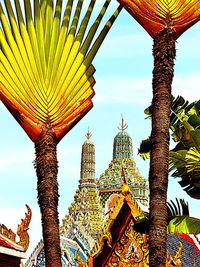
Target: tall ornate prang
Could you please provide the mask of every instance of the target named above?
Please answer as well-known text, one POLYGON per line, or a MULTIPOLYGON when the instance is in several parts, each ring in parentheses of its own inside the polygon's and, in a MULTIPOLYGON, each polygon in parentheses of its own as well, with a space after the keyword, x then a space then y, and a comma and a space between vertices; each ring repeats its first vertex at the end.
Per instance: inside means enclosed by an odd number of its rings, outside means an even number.
POLYGON ((84 235, 86 239, 89 239, 89 243, 93 246, 94 241, 97 237, 102 226, 104 222, 103 210, 100 204, 100 199, 96 183, 95 174, 95 147, 91 140, 91 134, 88 129, 86 136, 86 140, 82 146, 81 165, 81 170, 80 175, 79 186, 74 196, 74 201, 69 208, 69 214, 67 214, 63 220, 63 223, 61 227, 61 233, 67 237, 71 237, 70 231, 73 229, 76 229, 84 235))
POLYGON ((122 116, 122 121, 119 127, 117 128, 121 131, 115 136, 114 140, 113 149, 113 160, 118 159, 133 158, 133 149, 132 140, 131 138, 125 130, 129 127, 128 126, 124 121, 124 119, 122 116))
POLYGON ((120 130, 117 134, 114 139, 113 148, 113 158, 109 166, 105 171, 100 177, 97 184, 100 192, 101 202, 102 206, 106 208, 107 205, 115 194, 115 198, 121 191, 122 186, 121 173, 121 162, 123 161, 125 175, 129 186, 136 200, 137 200, 142 204, 148 206, 148 183, 142 176, 139 171, 133 158, 133 150, 132 139, 129 134, 125 130, 129 127, 125 122, 122 116, 122 121, 118 129, 120 130))
POLYGON ((95 147, 90 138, 91 138, 92 135, 90 131, 89 133, 89 128, 88 131, 86 134, 86 140, 83 145, 82 147, 81 164, 80 184, 79 187, 83 187, 86 185, 90 185, 90 181, 92 183, 94 183, 95 175, 95 147))

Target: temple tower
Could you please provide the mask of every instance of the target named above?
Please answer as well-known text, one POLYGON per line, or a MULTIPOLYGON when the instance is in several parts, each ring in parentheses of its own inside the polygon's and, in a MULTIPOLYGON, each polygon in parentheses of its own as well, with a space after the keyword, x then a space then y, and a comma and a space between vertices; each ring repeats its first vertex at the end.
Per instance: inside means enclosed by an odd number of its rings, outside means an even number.
POLYGON ((90 236, 94 240, 96 239, 103 224, 104 220, 103 208, 101 207, 99 194, 96 183, 95 174, 95 147, 91 140, 91 133, 88 131, 86 135, 86 140, 82 147, 81 164, 81 168, 79 184, 78 188, 75 193, 74 198, 74 202, 70 206, 68 210, 69 212, 63 220, 63 224, 61 227, 61 233, 70 238, 71 238, 71 231, 75 229, 77 232, 81 232, 87 240, 90 236))
POLYGON ((107 211, 106 205, 115 197, 116 198, 118 193, 119 195, 122 187, 121 174, 121 164, 123 160, 123 162, 125 175, 127 182, 134 197, 138 202, 144 205, 148 206, 148 197, 149 193, 147 180, 144 179, 140 173, 133 158, 133 149, 132 140, 130 136, 126 131, 128 125, 124 122, 124 118, 122 116, 122 121, 119 127, 118 126, 119 131, 114 139, 113 148, 113 158, 107 169, 100 176, 97 183, 100 195, 101 200, 101 204, 105 209, 107 211))
POLYGON ((125 122, 124 124, 124 119, 122 116, 122 122, 120 126, 117 128, 121 131, 115 136, 114 140, 113 149, 113 160, 117 159, 122 160, 126 158, 130 158, 133 159, 133 149, 132 140, 131 138, 125 130, 129 127, 128 126, 125 122))
POLYGON ((91 187, 91 185, 95 183, 95 147, 90 138, 91 138, 91 134, 88 129, 88 131, 86 135, 86 140, 83 145, 82 147, 81 162, 81 166, 80 181, 79 188, 84 187, 87 185, 91 187))

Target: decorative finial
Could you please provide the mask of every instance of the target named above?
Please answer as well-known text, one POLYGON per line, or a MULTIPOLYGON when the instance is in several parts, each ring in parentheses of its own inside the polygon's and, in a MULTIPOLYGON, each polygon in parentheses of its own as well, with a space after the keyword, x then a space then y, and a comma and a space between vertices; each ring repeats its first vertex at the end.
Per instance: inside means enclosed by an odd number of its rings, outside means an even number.
POLYGON ((122 120, 121 125, 119 125, 118 129, 122 131, 126 130, 128 127, 127 123, 124 122, 123 113, 122 116, 122 120))
POLYGON ((85 136, 87 136, 85 137, 89 140, 90 139, 92 135, 90 131, 89 132, 89 128, 88 126, 88 131, 85 136))
POLYGON ((29 230, 29 225, 31 220, 32 214, 30 207, 27 205, 26 204, 27 212, 26 214, 25 212, 25 219, 21 219, 21 223, 22 224, 18 225, 17 234, 18 235, 20 239, 17 243, 18 244, 23 247, 25 251, 28 249, 29 243, 29 236, 27 231, 29 230))

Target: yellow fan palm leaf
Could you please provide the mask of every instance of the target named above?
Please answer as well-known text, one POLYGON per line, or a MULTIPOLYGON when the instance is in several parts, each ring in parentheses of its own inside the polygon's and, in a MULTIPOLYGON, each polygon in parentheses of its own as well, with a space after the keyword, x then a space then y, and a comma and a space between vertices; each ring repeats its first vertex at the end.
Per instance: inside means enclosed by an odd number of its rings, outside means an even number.
POLYGON ((33 141, 37 140, 44 128, 51 129, 55 134, 57 142, 93 107, 92 98, 94 95, 94 91, 93 87, 95 83, 94 75, 95 69, 92 65, 92 61, 105 37, 120 11, 121 7, 118 8, 104 26, 98 36, 95 35, 104 16, 111 0, 106 0, 97 17, 93 23, 89 23, 96 0, 91 0, 84 14, 84 0, 79 0, 75 1, 69 0, 66 5, 65 10, 63 10, 63 0, 57 0, 55 4, 53 0, 35 0, 33 6, 29 0, 24 0, 24 10, 22 10, 19 0, 15 0, 15 4, 11 4, 10 0, 4 0, 4 5, 0 2, 0 19, 1 23, 0 34, 0 41, 1 49, 0 54, 1 62, 0 85, 0 98, 33 141))
POLYGON ((158 33, 165 28, 169 27, 173 29, 176 34, 177 39, 181 34, 198 21, 200 20, 200 0, 117 0, 145 29, 149 34, 153 37, 158 33))

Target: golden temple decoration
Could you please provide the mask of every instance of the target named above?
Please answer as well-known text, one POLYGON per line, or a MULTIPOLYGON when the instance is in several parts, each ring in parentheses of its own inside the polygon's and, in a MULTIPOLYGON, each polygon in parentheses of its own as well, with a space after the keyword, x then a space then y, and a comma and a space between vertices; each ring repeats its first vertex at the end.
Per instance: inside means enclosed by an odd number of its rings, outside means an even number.
POLYGON ((29 244, 29 236, 27 230, 28 232, 30 221, 31 221, 32 213, 30 207, 27 205, 26 204, 27 210, 29 212, 25 213, 25 219, 21 219, 21 224, 18 225, 17 234, 18 235, 20 239, 17 243, 19 245, 23 247, 25 252, 28 248, 29 244))
POLYGON ((182 253, 182 244, 180 241, 178 252, 177 250, 175 257, 173 258, 168 252, 167 254, 167 258, 166 267, 172 267, 176 266, 178 267, 182 267, 182 259, 181 261, 182 253))
MULTIPOLYGON (((123 163, 122 165, 122 178, 124 179, 124 183, 121 194, 120 194, 118 199, 115 199, 115 204, 112 208, 112 210, 109 214, 108 220, 102 229, 98 239, 95 243, 93 248, 90 253, 87 263, 82 266, 87 267, 95 267, 95 264, 100 260, 103 267, 149 267, 149 258, 148 241, 149 237, 146 233, 142 233, 136 230, 134 226, 135 222, 145 217, 145 213, 141 209, 132 195, 130 191, 129 187, 126 182, 125 175, 123 178, 123 163), (127 204, 130 209, 129 213, 124 218, 118 216, 123 210, 127 212, 127 204), (117 230, 117 226, 116 221, 119 219, 121 223, 122 218, 124 223, 117 230), (115 232, 119 233, 118 237, 112 235, 113 231, 113 227, 115 227, 115 232)), ((182 253, 182 245, 180 242, 179 248, 175 256, 173 258, 168 252, 167 256, 166 267, 182 267, 181 257, 182 253)))
POLYGON ((113 251, 111 256, 105 266, 106 267, 116 267, 114 266, 123 267, 147 267, 149 262, 148 255, 149 254, 148 247, 147 238, 146 234, 142 234, 138 232, 136 232, 133 228, 134 224, 134 220, 131 220, 127 227, 127 228, 121 238, 117 243, 113 251))

